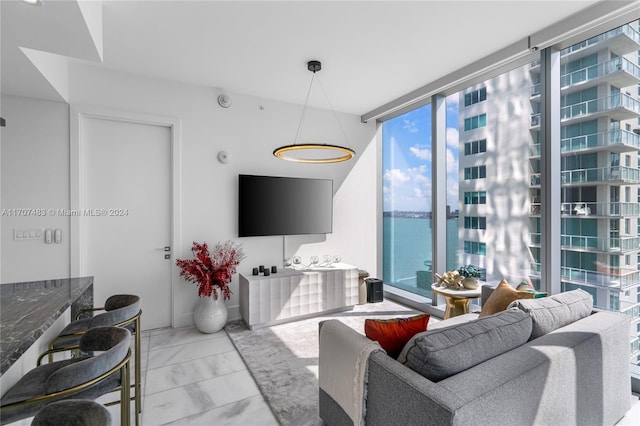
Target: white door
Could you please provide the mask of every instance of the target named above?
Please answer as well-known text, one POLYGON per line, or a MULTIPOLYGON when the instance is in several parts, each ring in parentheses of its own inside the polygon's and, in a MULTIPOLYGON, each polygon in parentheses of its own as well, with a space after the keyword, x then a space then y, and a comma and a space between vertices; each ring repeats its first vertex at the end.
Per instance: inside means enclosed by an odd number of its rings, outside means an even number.
POLYGON ((82 234, 86 274, 94 276, 94 299, 96 306, 102 306, 107 297, 114 294, 135 294, 141 296, 142 310, 142 329, 148 329, 171 326, 171 267, 173 262, 170 249, 171 241, 171 128, 163 126, 96 118, 87 118, 83 121, 82 134, 82 193, 80 201, 83 223, 82 234))

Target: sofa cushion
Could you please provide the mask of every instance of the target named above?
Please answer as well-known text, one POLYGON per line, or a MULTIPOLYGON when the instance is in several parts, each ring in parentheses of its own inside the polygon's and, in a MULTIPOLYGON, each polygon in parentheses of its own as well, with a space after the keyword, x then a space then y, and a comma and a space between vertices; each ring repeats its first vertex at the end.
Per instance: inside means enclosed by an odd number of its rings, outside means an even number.
POLYGON ((591 314, 593 309, 593 299, 591 295, 584 290, 578 289, 543 298, 531 300, 516 300, 509 306, 519 309, 528 314, 532 317, 532 332, 529 340, 534 339, 587 316, 591 314))
MULTIPOLYGON (((437 322, 434 321, 429 323, 428 330, 430 331, 447 327, 472 321, 478 318, 478 313, 469 313, 460 315, 444 320, 437 322)), ((406 353, 411 346, 412 348, 412 342, 416 339, 421 338, 428 331, 423 331, 414 335, 413 335, 405 345, 397 359, 398 362, 403 363, 406 361, 406 353)))
POLYGON ((396 359, 409 339, 417 333, 424 332, 427 328, 430 317, 430 314, 422 314, 412 317, 398 318, 385 320, 373 319, 365 319, 365 335, 370 339, 378 342, 383 349, 387 352, 387 354, 396 359))
POLYGON ((438 381, 458 373, 519 346, 527 342, 531 333, 532 323, 530 316, 523 312, 515 309, 511 309, 491 316, 481 318, 465 323, 426 332, 409 343, 406 352, 405 365, 432 381, 438 381))
POLYGON ((533 299, 535 295, 529 292, 522 292, 516 291, 504 278, 493 291, 487 300, 484 302, 479 316, 482 317, 489 316, 505 310, 514 300, 523 299, 533 299))

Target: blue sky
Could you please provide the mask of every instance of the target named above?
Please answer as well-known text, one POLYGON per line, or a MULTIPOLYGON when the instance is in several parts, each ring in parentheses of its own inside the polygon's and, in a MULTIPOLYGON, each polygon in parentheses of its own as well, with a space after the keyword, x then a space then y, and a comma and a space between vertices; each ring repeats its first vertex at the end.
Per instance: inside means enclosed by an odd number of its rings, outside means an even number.
MULTIPOLYGON (((384 211, 431 211, 431 151, 431 106, 427 105, 385 122, 383 126, 383 179, 384 211)), ((458 93, 447 97, 447 200, 452 210, 458 210, 458 93)))

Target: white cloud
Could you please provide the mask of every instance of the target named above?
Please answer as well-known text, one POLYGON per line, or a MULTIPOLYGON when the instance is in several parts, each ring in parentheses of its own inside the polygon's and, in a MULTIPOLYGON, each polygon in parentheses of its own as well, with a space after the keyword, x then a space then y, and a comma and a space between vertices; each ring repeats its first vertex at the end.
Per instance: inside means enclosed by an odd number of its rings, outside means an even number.
POLYGON ((411 175, 411 176, 415 176, 419 174, 424 174, 427 170, 427 169, 426 165, 420 165, 420 166, 412 168, 407 169, 407 173, 411 175))
POLYGON ((431 150, 427 148, 421 148, 417 145, 409 148, 410 152, 414 155, 419 159, 429 161, 431 160, 431 150))
POLYGON ((456 177, 457 176, 458 170, 458 162, 452 151, 448 148, 446 152, 447 160, 446 162, 447 166, 447 173, 456 173, 456 177))
POLYGON ((384 174, 384 179, 392 185, 390 186, 396 187, 400 185, 409 181, 410 177, 405 174, 405 173, 398 169, 387 170, 384 174))
POLYGON ((455 128, 447 127, 446 132, 446 138, 447 146, 451 147, 452 148, 458 149, 459 145, 459 132, 457 128, 455 128))
POLYGON ((407 119, 402 120, 404 121, 403 129, 404 129, 411 133, 417 133, 418 131, 418 129, 416 125, 416 121, 409 120, 407 119))
POLYGON ((427 211, 430 210, 430 206, 432 194, 431 181, 431 176, 427 174, 429 169, 427 165, 423 164, 418 166, 405 169, 392 169, 386 170, 384 174, 383 197, 385 210, 427 211))
POLYGON ((458 111, 459 103, 459 95, 460 94, 456 93, 446 97, 446 105, 448 110, 453 111, 458 111))
POLYGON ((415 197, 420 198, 430 198, 432 191, 431 185, 432 181, 430 176, 426 176, 424 173, 426 172, 426 167, 422 167, 411 169, 410 172, 413 176, 413 180, 416 186, 413 189, 415 197))
POLYGON ((421 184, 425 186, 430 186, 431 180, 430 178, 422 174, 418 174, 414 176, 414 180, 417 184, 421 184))
POLYGON ((459 210, 459 183, 457 177, 448 176, 447 181, 447 204, 450 205, 452 210, 459 210))

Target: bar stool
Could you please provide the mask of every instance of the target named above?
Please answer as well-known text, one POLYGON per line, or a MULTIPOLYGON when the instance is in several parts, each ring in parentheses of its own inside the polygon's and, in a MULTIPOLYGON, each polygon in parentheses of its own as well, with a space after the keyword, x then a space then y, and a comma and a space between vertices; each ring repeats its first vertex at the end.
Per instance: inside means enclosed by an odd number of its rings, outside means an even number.
POLYGON ((130 377, 131 334, 127 329, 115 327, 96 327, 86 332, 79 340, 79 345, 61 349, 54 349, 55 352, 78 349, 84 353, 99 352, 93 356, 83 356, 41 365, 41 360, 49 355, 49 350, 38 358, 38 366, 27 373, 13 386, 5 394, 0 401, 0 424, 10 423, 33 416, 50 403, 69 398, 94 399, 118 389, 120 394, 121 425, 126 426, 130 425, 130 377))
POLYGON ((88 400, 72 400, 55 401, 39 411, 32 421, 31 426, 57 426, 61 425, 68 426, 111 426, 112 422, 110 413, 104 406, 94 401, 88 400))
MULTIPOLYGON (((135 390, 133 398, 135 402, 136 412, 141 414, 141 357, 140 353, 141 341, 141 331, 140 322, 141 316, 140 297, 136 295, 121 294, 110 296, 106 301, 104 307, 84 309, 78 312, 75 319, 61 331, 59 335, 49 343, 49 349, 54 349, 66 347, 70 345, 76 345, 80 336, 90 329, 97 326, 113 326, 126 328, 135 336, 134 363, 134 382, 132 386, 135 390), (105 311, 88 318, 79 318, 87 313, 94 313, 100 311, 105 311)), ((50 355, 50 363, 53 355, 50 355)), ((136 425, 138 419, 136 415, 136 425)))

